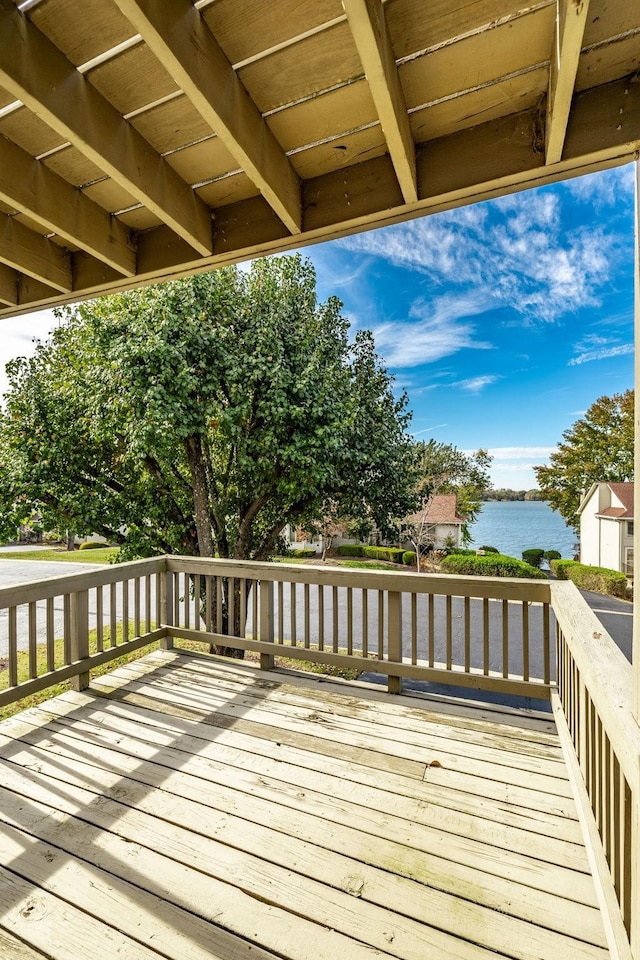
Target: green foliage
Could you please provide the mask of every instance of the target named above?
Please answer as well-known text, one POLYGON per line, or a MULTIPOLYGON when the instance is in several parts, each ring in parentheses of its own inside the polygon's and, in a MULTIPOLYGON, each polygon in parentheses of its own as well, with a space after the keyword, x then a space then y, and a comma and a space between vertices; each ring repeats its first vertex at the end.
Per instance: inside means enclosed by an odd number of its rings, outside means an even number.
POLYGON ((561 559, 561 553, 556 550, 549 550, 544 552, 544 559, 548 561, 549 563, 554 560, 558 560, 561 559))
POLYGON ((359 331, 353 339, 337 298, 318 303, 313 266, 296 255, 254 261, 248 274, 233 267, 80 304, 57 315, 64 321, 31 357, 8 364, 9 387, 0 419, 0 537, 15 530, 17 517, 36 501, 47 528, 72 529, 81 537, 96 532, 121 545, 123 559, 165 552, 264 560, 276 551, 280 532, 287 522, 302 526, 330 512, 375 524, 383 531, 413 506, 407 480, 410 448, 406 396, 394 397, 392 379, 379 362, 370 333, 359 331))
POLYGON ((471 556, 456 554, 451 554, 442 561, 440 568, 442 572, 462 576, 480 576, 546 579, 545 574, 540 570, 514 558, 498 554, 492 554, 488 556, 471 556))
POLYGON ((493 546, 490 546, 484 545, 479 548, 482 550, 486 553, 501 553, 498 549, 493 546))
POLYGON ((563 440, 552 455, 548 466, 537 466, 535 470, 542 495, 563 517, 567 523, 577 529, 577 512, 582 494, 595 482, 621 482, 633 480, 634 452, 634 395, 632 389, 620 394, 601 397, 589 407, 584 417, 578 420, 563 435, 563 440))
POLYGON ((403 565, 410 566, 416 565, 416 556, 417 556, 415 551, 405 551, 402 555, 402 561, 403 565))
POLYGON ((455 555, 474 556, 478 555, 476 549, 453 547, 447 547, 445 551, 447 555, 455 555))
POLYGON ((524 562, 532 566, 539 568, 544 557, 544 550, 541 548, 531 548, 523 551, 522 554, 522 558, 524 562))
POLYGON ((313 549, 309 548, 293 548, 289 549, 286 556, 299 559, 308 559, 313 558, 318 556, 317 552, 313 549))
POLYGON ((98 541, 83 541, 79 546, 79 551, 88 550, 101 549, 108 545, 102 542, 98 541))
POLYGON ((560 580, 565 580, 569 579, 568 572, 567 572, 569 568, 576 565, 578 562, 570 559, 552 559, 550 562, 550 568, 555 577, 560 580))
POLYGON ((364 548, 362 544, 342 544, 338 546, 338 554, 341 556, 362 557, 364 548))
POLYGON ((625 598, 627 594, 627 578, 624 573, 610 569, 585 565, 575 561, 553 560, 550 567, 558 579, 570 579, 578 588, 615 597, 625 598))
POLYGON ((404 551, 400 548, 369 546, 364 546, 362 555, 367 558, 379 560, 386 560, 393 563, 402 564, 404 551))
MULTIPOLYGON (((457 508, 459 515, 465 519, 462 529, 463 542, 469 542, 471 537, 468 527, 475 521, 482 508, 482 501, 491 485, 489 470, 492 458, 486 450, 481 449, 472 454, 467 454, 452 445, 438 442, 432 439, 426 442, 418 442, 414 444, 414 468, 416 476, 417 492, 424 510, 428 505, 429 499, 436 494, 455 494, 457 499, 457 508)), ((422 524, 422 536, 432 538, 434 532, 422 524)))

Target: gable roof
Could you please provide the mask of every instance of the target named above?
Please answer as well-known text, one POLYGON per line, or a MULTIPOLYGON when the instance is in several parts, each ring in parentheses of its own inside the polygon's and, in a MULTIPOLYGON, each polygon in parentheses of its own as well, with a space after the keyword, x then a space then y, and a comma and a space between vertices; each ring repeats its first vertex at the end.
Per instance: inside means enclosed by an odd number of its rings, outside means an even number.
MULTIPOLYGON (((457 498, 455 494, 436 494, 431 499, 428 505, 426 513, 426 523, 430 525, 441 524, 461 524, 465 522, 463 518, 457 514, 457 498)), ((420 523, 423 518, 423 512, 420 511, 407 517, 407 521, 416 523, 420 523)))
POLYGON ((0 316, 20 314, 335 238, 629 162, 640 150, 640 87, 638 83, 637 4, 628 0, 590 0, 590 4, 496 0, 428 4, 423 0, 269 0, 84 0, 0 0, 0 316))
MULTIPOLYGON (((621 507, 610 506, 598 512, 596 516, 612 519, 621 519, 634 520, 634 482, 607 482, 607 486, 622 505, 621 507)), ((584 495, 578 509, 577 513, 581 514, 599 487, 599 483, 594 483, 584 495)))

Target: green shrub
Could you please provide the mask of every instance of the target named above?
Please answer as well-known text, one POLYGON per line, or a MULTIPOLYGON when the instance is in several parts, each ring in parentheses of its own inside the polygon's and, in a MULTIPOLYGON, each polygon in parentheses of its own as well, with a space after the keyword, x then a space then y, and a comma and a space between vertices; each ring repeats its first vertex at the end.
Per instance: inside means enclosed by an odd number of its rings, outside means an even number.
POLYGON ((483 576, 546 579, 545 574, 537 568, 511 557, 493 553, 488 556, 471 556, 456 554, 451 554, 443 560, 440 566, 441 572, 463 576, 483 576))
POLYGON ((479 549, 485 552, 486 553, 490 553, 499 554, 500 552, 498 549, 493 546, 482 545, 479 549))
POLYGON ((476 556, 478 552, 474 549, 471 549, 456 547, 449 547, 445 548, 448 555, 453 555, 476 556))
POLYGON ((561 559, 561 553, 556 550, 549 550, 544 552, 544 559, 550 562, 554 560, 558 560, 561 559))
POLYGON ((345 556, 360 557, 364 555, 363 553, 364 547, 360 544, 343 544, 338 546, 338 554, 341 556, 345 556))
POLYGON ((407 566, 411 566, 416 565, 416 551, 405 551, 402 556, 402 563, 407 566))
POLYGON ((57 543, 61 542, 62 538, 57 531, 46 531, 43 536, 43 542, 46 544, 57 543))
POLYGON ((289 549, 286 555, 293 558, 300 558, 300 559, 316 557, 317 553, 314 549, 310 548, 297 548, 293 549, 289 549))
POLYGON ((103 542, 91 541, 84 541, 79 546, 79 550, 96 549, 100 548, 104 548, 109 545, 103 542))
POLYGON ((566 559, 552 559, 550 563, 551 572, 560 580, 565 580, 569 579, 568 572, 569 568, 576 565, 577 561, 566 559))
POLYGON ((539 568, 541 565, 544 554, 544 550, 540 548, 533 548, 522 551, 522 560, 529 565, 539 568))
POLYGON ((555 572, 559 579, 568 579, 581 589, 622 598, 626 597, 627 591, 627 579, 624 573, 606 568, 585 565, 575 561, 557 561, 552 561, 552 567, 556 567, 555 572), (562 576, 557 573, 557 568, 560 564, 564 575, 562 576))
POLYGON ((404 551, 400 548, 381 547, 371 546, 364 546, 362 555, 370 559, 385 560, 395 563, 402 564, 404 551))

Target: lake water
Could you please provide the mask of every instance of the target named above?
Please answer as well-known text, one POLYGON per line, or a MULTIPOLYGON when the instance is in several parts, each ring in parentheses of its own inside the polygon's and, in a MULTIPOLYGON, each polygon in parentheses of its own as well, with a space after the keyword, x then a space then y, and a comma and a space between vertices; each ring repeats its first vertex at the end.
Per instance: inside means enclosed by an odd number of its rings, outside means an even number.
POLYGON ((477 520, 470 528, 473 539, 471 547, 486 545, 495 546, 502 553, 520 559, 523 550, 533 548, 559 551, 563 558, 573 559, 577 538, 572 528, 567 527, 559 513, 552 510, 547 503, 540 501, 488 501, 483 504, 481 512, 477 520))

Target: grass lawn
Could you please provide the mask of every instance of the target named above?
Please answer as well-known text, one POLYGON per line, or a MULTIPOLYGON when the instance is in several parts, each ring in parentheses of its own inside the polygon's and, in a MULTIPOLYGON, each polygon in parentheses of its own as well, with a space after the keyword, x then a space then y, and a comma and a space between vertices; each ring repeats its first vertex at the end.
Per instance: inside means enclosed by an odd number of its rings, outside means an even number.
POLYGON ((9 551, 0 551, 0 560, 41 561, 74 562, 82 563, 109 564, 118 552, 118 547, 105 547, 92 549, 71 551, 57 548, 45 548, 41 550, 9 551))

